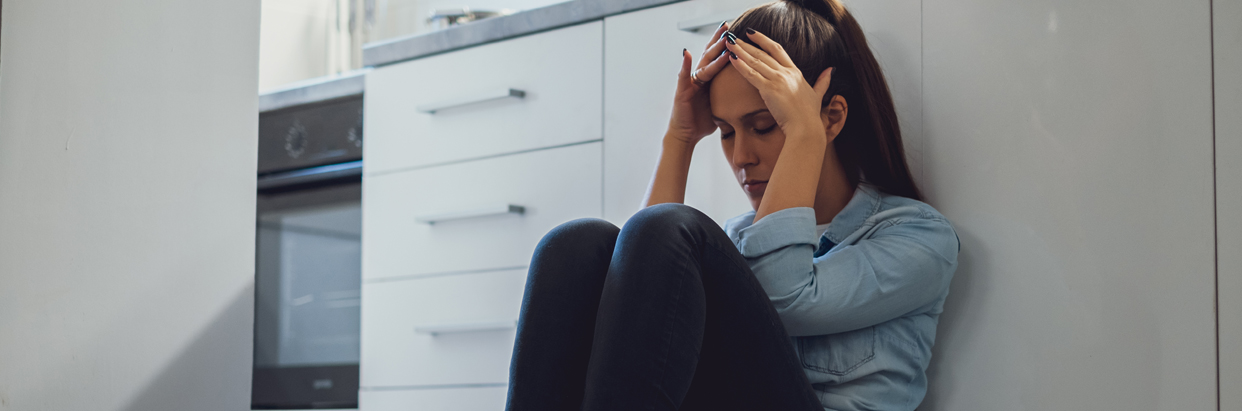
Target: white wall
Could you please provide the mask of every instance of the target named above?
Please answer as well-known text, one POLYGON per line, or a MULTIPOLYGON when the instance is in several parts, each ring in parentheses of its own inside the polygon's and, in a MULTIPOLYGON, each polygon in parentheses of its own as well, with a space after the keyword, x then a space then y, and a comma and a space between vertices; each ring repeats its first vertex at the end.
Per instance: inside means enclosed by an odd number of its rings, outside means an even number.
POLYGON ((0 38, 0 136, 0 410, 248 410, 252 340, 254 204, 257 121, 257 73, 259 9, 258 1, 122 0, 4 0, 0 38))
POLYGON ((960 263, 941 319, 925 410, 1216 410, 1215 238, 1214 231, 1211 9, 1209 0, 1171 2, 1154 0, 1037 0, 1033 1, 923 0, 923 182, 931 202, 954 222, 962 241, 960 263))

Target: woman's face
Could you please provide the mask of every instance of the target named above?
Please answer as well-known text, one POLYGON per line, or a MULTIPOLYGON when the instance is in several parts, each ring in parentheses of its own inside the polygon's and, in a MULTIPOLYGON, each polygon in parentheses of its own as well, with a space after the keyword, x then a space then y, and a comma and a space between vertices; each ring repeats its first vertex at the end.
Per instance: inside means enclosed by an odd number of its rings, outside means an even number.
POLYGON ((711 81, 709 91, 713 120, 720 129, 723 152, 732 169, 736 179, 750 200, 753 209, 757 210, 778 157, 785 141, 785 136, 768 110, 758 91, 729 64, 724 67, 711 81))

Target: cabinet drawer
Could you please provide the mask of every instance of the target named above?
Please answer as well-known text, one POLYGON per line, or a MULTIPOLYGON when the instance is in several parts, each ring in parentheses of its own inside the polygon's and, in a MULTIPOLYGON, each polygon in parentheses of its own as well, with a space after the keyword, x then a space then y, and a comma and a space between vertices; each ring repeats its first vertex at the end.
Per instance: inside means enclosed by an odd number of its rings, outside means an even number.
POLYGON ((474 387, 380 391, 360 391, 359 396, 359 411, 500 411, 504 409, 507 397, 507 386, 496 386, 494 387, 474 387))
POLYGON ((515 328, 527 273, 524 269, 428 277, 409 280, 363 284, 361 370, 361 387, 430 386, 453 384, 500 384, 506 382, 515 334, 515 328))
POLYGON ((367 92, 365 96, 366 170, 368 174, 590 140, 601 139, 602 75, 602 22, 597 21, 378 68, 367 75, 367 92), (510 89, 524 93, 524 97, 492 98, 507 94, 510 89), (454 106, 427 113, 430 108, 454 106))
POLYGON ((363 280, 476 270, 523 267, 528 265, 535 245, 549 230, 568 220, 584 217, 599 217, 601 213, 601 143, 593 142, 583 144, 363 178, 363 280), (471 212, 510 205, 523 207, 525 212, 470 216, 471 212), (419 220, 441 217, 460 217, 431 223, 419 220))

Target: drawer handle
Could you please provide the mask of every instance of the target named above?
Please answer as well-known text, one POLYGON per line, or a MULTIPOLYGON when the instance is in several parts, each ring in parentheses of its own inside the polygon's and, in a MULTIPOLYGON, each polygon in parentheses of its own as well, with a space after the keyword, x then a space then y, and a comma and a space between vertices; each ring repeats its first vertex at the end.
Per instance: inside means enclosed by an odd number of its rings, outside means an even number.
POLYGON ((491 90, 474 95, 455 99, 428 104, 420 105, 416 107, 418 111, 431 114, 441 110, 480 103, 495 100, 507 98, 514 98, 521 99, 525 97, 526 91, 510 88, 499 89, 491 90))
POLYGON ((497 204, 482 207, 475 209, 421 215, 415 217, 416 221, 429 224, 446 221, 481 217, 506 214, 514 214, 523 215, 525 211, 525 207, 520 205, 510 204, 497 204))
POLYGON ((468 322, 454 323, 432 324, 421 325, 415 327, 415 332, 419 334, 427 334, 434 336, 443 334, 488 331, 508 330, 516 328, 516 320, 507 320, 504 321, 468 322))
POLYGON ((677 25, 678 29, 684 31, 697 34, 711 34, 719 26, 722 21, 731 21, 741 13, 739 12, 732 12, 726 13, 722 12, 708 16, 687 20, 679 21, 677 25))

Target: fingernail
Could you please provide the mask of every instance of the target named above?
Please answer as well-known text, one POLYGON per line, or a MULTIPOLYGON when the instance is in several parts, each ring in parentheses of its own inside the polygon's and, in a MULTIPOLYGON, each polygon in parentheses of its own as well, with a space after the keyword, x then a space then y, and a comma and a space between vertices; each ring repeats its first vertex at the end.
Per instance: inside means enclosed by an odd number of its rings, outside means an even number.
POLYGON ((684 47, 682 53, 681 51, 681 56, 684 57, 684 55, 687 51, 686 47, 685 49, 684 47))
POLYGON ((721 28, 719 27, 724 27, 727 22, 727 19, 726 21, 722 21, 722 22, 718 27, 717 29, 721 28))
POLYGON ((731 44, 736 44, 735 39, 736 41, 736 39, 735 35, 731 32, 727 32, 725 33, 726 39, 727 42, 731 44))
POLYGON ((756 33, 756 31, 750 28, 746 28, 746 30, 745 30, 748 35, 752 35, 756 33))
POLYGON ((734 53, 730 51, 729 54, 731 59, 735 60, 737 59, 737 55, 734 53))

